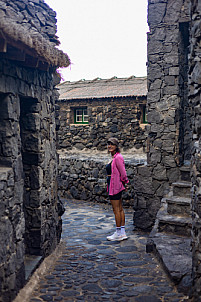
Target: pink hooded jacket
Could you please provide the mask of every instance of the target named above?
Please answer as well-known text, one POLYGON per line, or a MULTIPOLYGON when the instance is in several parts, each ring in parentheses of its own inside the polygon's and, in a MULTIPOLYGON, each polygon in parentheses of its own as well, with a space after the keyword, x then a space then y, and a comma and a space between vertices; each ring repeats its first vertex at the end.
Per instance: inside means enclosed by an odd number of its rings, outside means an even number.
MULTIPOLYGON (((125 189, 124 184, 128 183, 129 182, 127 176, 125 168, 125 165, 123 157, 120 153, 116 153, 113 158, 111 169, 112 170, 111 175, 110 185, 109 190, 109 195, 113 195, 117 194, 121 191, 125 189)), ((108 191, 108 188, 107 189, 108 191)))

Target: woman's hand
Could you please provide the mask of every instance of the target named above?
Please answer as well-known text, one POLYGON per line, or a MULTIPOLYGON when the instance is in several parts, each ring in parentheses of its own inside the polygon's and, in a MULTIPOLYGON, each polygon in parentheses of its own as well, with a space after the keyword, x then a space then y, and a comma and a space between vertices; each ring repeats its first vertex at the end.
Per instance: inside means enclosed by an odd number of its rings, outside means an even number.
POLYGON ((128 185, 126 184, 124 184, 125 190, 126 193, 128 190, 128 185))

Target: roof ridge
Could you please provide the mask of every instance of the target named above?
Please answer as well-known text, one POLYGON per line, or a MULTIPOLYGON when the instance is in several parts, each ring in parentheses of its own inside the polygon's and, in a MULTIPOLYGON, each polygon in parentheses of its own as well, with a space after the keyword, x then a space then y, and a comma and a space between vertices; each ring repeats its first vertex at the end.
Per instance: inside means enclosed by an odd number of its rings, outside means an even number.
POLYGON ((111 83, 109 82, 114 83, 116 79, 118 82, 119 80, 123 81, 127 82, 125 81, 134 80, 138 80, 142 79, 143 80, 147 79, 147 76, 143 76, 137 77, 133 75, 132 76, 123 78, 119 78, 115 76, 111 78, 107 79, 103 79, 99 77, 92 79, 94 80, 89 80, 81 79, 77 81, 66 81, 60 84, 70 83, 68 84, 76 84, 80 83, 84 84, 85 82, 85 84, 96 83, 111 83))

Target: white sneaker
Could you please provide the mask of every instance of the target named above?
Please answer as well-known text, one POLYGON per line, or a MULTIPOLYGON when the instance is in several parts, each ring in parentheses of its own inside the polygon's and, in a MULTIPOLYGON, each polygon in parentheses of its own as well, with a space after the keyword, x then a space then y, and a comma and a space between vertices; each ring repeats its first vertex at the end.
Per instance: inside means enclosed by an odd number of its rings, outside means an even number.
POLYGON ((117 234, 117 232, 116 232, 112 235, 107 237, 107 240, 112 241, 119 241, 123 240, 122 236, 117 234))
POLYGON ((128 235, 127 237, 126 233, 123 235, 121 235, 122 240, 124 240, 128 239, 128 235))

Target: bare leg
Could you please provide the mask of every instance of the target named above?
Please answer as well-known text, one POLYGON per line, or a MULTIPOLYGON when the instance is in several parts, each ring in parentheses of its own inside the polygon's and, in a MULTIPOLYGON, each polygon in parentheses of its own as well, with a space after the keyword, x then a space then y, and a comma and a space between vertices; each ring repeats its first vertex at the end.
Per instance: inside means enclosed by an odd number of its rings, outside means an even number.
POLYGON ((125 226, 125 215, 122 204, 122 197, 120 200, 120 206, 121 220, 121 226, 125 226))
POLYGON ((120 227, 125 225, 125 216, 124 211, 122 205, 122 199, 118 200, 111 200, 111 203, 113 208, 114 216, 115 214, 116 227, 120 227))

